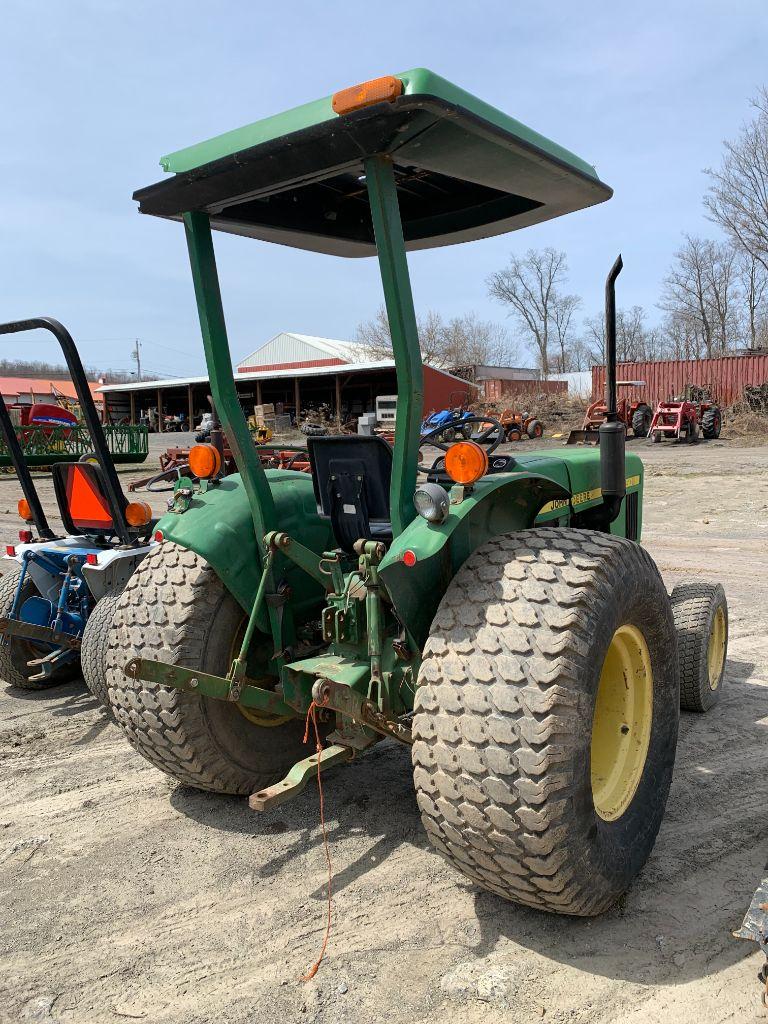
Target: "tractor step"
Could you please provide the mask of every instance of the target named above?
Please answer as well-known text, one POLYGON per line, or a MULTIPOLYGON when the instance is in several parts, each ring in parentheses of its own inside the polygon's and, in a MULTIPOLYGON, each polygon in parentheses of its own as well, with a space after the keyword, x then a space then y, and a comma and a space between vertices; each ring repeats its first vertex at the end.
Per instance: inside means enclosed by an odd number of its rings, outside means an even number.
POLYGON ((249 805, 252 810, 261 811, 269 810, 291 799, 302 791, 313 774, 317 774, 318 768, 326 768, 341 762, 347 762, 353 758, 355 752, 350 748, 337 745, 332 745, 296 763, 290 770, 283 780, 267 788, 252 794, 249 799, 249 805))
POLYGON ((0 618, 0 634, 11 637, 15 636, 25 639, 40 642, 50 643, 67 649, 76 650, 81 647, 81 637, 60 631, 56 631, 52 628, 16 619, 5 618, 0 618))

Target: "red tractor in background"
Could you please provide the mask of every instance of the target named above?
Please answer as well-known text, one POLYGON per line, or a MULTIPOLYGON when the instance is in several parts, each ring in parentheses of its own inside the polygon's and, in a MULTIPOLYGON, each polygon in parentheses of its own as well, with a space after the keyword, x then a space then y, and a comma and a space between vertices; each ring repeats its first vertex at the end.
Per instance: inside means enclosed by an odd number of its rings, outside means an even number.
POLYGON ((713 388, 708 385, 702 386, 687 384, 682 397, 659 402, 654 414, 648 433, 650 441, 658 444, 665 436, 679 441, 696 442, 700 431, 705 439, 717 439, 720 435, 722 424, 722 414, 720 408, 712 399, 713 388))
MULTIPOLYGON (((650 405, 643 400, 631 401, 626 397, 618 398, 617 407, 618 420, 624 424, 628 434, 630 429, 635 437, 640 438, 647 437, 653 420, 653 411, 650 405)), ((565 444, 588 444, 599 445, 600 441, 599 429, 607 414, 607 407, 604 397, 589 404, 581 430, 572 430, 565 444)), ((618 388, 645 387, 645 381, 616 381, 618 388)))

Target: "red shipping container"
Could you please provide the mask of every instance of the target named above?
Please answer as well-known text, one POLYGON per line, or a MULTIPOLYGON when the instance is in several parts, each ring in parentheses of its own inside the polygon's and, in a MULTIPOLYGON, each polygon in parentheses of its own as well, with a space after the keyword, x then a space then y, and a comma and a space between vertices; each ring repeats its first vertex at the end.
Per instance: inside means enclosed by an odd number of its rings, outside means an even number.
MULTIPOLYGON (((724 407, 739 399, 746 386, 759 385, 768 381, 768 355, 727 356, 711 359, 621 363, 617 366, 617 381, 628 380, 645 380, 645 388, 620 388, 620 395, 635 400, 642 399, 654 405, 659 401, 669 399, 682 394, 687 384, 711 387, 714 402, 724 407)), ((592 367, 592 400, 604 396, 605 380, 605 368, 601 366, 592 367)))

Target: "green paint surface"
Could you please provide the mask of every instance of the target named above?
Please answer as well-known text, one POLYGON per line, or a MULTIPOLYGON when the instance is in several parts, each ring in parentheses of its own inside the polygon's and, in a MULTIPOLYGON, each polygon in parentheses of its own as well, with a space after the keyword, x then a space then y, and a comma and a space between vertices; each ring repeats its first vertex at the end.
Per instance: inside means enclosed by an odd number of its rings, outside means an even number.
MULTIPOLYGON (((515 472, 489 475, 480 480, 460 504, 452 505, 446 523, 434 525, 417 516, 394 542, 381 563, 381 576, 400 616, 418 647, 422 647, 438 605, 456 572, 473 551, 495 536, 561 520, 567 525, 571 515, 571 497, 580 499, 574 511, 582 511, 601 504, 601 496, 580 500, 586 495, 599 489, 600 479, 599 451, 565 448, 562 453, 532 452, 517 458, 515 472), (562 507, 539 519, 538 512, 551 501, 564 502, 562 507), (406 567, 401 558, 408 548, 418 559, 413 567, 406 567)), ((642 464, 638 456, 628 452, 625 463, 627 479, 640 478, 629 490, 642 490, 642 464)), ((624 512, 612 525, 612 533, 624 535, 624 512)))
MULTIPOLYGON (((205 164, 278 138, 338 118, 331 106, 332 96, 322 98, 224 133, 211 139, 179 150, 162 157, 159 164, 166 171, 178 173, 192 170, 205 164)), ((598 180, 595 168, 568 150, 431 71, 424 68, 416 68, 394 75, 403 82, 404 94, 410 96, 431 96, 456 104, 524 142, 535 146, 583 174, 598 180)), ((340 82, 338 86, 339 90, 357 83, 340 82)), ((370 77, 380 77, 387 72, 379 72, 370 77)))
MULTIPOLYGON (((261 575, 262 537, 256 538, 247 492, 240 474, 232 474, 205 492, 195 494, 186 512, 167 514, 157 523, 165 538, 196 552, 208 562, 246 612, 250 612, 261 575)), ((330 525, 318 517, 311 478, 307 474, 284 470, 266 470, 277 520, 287 533, 318 554, 333 546, 330 525)), ((275 571, 276 578, 287 580, 294 591, 290 606, 299 617, 321 604, 323 588, 299 567, 280 556, 275 571)), ((268 628, 263 616, 259 626, 267 632, 268 628)))

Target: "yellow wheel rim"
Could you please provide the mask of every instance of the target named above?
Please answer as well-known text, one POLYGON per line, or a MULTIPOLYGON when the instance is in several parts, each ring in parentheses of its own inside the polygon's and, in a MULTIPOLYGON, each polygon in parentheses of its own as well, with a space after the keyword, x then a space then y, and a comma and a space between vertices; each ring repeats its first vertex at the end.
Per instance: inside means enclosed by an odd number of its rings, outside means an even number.
POLYGON ((594 806, 598 816, 607 821, 615 821, 623 815, 632 801, 643 773, 650 740, 653 709, 653 675, 648 647, 640 630, 630 625, 623 625, 615 632, 605 657, 599 682, 592 727, 591 751, 591 782, 594 806))
MULTIPOLYGON (((241 714, 250 722, 260 727, 269 728, 280 726, 291 720, 294 716, 280 716, 263 712, 259 712, 254 709, 246 707, 238 703, 236 706, 241 714)), ((256 681, 246 679, 245 683, 256 683, 256 681)))
POLYGON ((709 686, 713 690, 717 689, 722 675, 725 659, 726 637, 727 632, 725 614, 723 607, 718 607, 714 616, 708 644, 708 653, 707 657, 709 686))
MULTIPOLYGON (((293 715, 281 716, 272 714, 244 706, 238 702, 236 706, 241 715, 254 725, 265 728, 273 728, 284 724, 292 719, 293 715)), ((230 665, 239 651, 241 646, 246 624, 245 618, 232 640, 229 658, 230 665)), ((274 685, 274 681, 270 679, 252 679, 246 676, 242 685, 259 685, 266 689, 271 689, 274 685)))

